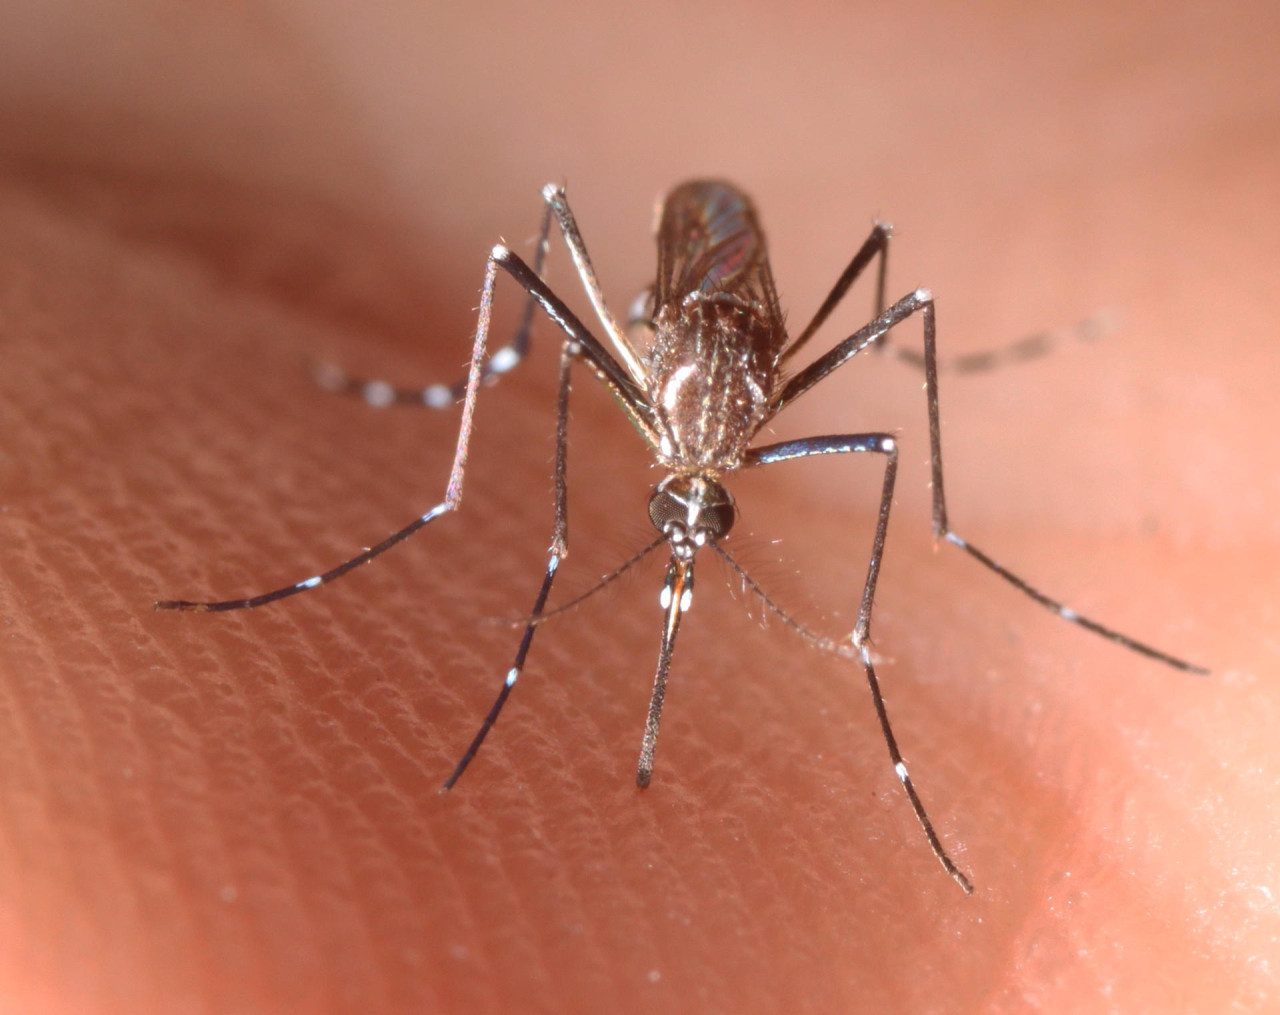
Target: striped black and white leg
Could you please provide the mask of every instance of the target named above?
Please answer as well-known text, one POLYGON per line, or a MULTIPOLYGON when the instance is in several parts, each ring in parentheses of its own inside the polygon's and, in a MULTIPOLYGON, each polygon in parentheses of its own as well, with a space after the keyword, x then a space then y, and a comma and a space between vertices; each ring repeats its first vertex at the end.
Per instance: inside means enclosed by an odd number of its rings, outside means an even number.
POLYGON ((458 509, 462 502, 463 483, 479 388, 481 382, 499 260, 496 250, 487 261, 476 332, 468 376, 463 394, 463 406, 452 467, 446 488, 444 500, 378 544, 329 570, 276 590, 244 598, 218 601, 162 600, 154 604, 157 610, 215 612, 254 608, 317 588, 341 577, 362 564, 367 563, 445 514, 458 509))
POLYGON ((913 784, 895 737, 869 649, 870 631, 876 588, 881 567, 897 471, 898 445, 893 435, 885 433, 823 436, 785 442, 751 450, 747 459, 748 465, 767 465, 789 460, 831 454, 871 452, 885 456, 885 473, 876 527, 857 620, 851 637, 864 669, 883 736, 896 774, 901 782, 933 853, 947 872, 967 895, 973 891, 972 883, 949 856, 934 828, 922 801, 913 784))
MULTIPOLYGON (((325 390, 359 399, 374 408, 404 406, 446 409, 465 399, 467 378, 451 383, 434 383, 424 387, 402 386, 385 380, 361 378, 349 374, 336 364, 323 362, 314 365, 312 371, 315 382, 325 390)), ((516 367, 528 354, 536 302, 531 294, 526 300, 520 323, 511 341, 491 353, 481 365, 481 384, 491 384, 516 367)), ((548 204, 544 209, 532 270, 543 278, 550 236, 552 209, 548 204)))
POLYGON ((450 790, 467 769, 494 725, 522 672, 561 561, 568 551, 567 478, 567 429, 571 366, 574 360, 567 340, 562 346, 557 403, 556 448, 554 472, 554 526, 550 550, 543 579, 526 623, 514 660, 490 709, 466 750, 443 785, 442 792, 450 790))
POLYGON ((561 351, 557 404, 556 447, 554 473, 555 506, 552 539, 545 573, 522 636, 515 658, 490 709, 463 755, 442 787, 442 792, 450 790, 467 769, 497 720, 521 674, 560 563, 568 552, 568 498, 567 477, 568 413, 572 368, 575 362, 583 362, 596 378, 614 393, 622 406, 647 436, 653 432, 642 395, 626 375, 622 367, 538 275, 513 254, 503 248, 495 248, 493 257, 537 302, 565 333, 561 351))
POLYGON ((1040 591, 952 530, 948 522, 943 480, 938 393, 938 363, 936 353, 936 323, 933 297, 927 289, 919 289, 898 301, 877 318, 791 378, 773 400, 773 412, 779 411, 861 352, 876 343, 882 335, 918 312, 923 319, 925 387, 929 421, 933 524, 935 539, 948 542, 962 549, 981 564, 1035 601, 1064 619, 1128 649, 1182 671, 1204 675, 1208 669, 1157 649, 1080 614, 1040 591))
MULTIPOLYGON (((987 372, 1046 356, 1061 346, 1072 343, 1090 343, 1115 330, 1115 314, 1101 312, 1072 326, 1036 332, 994 349, 936 360, 939 372, 964 373, 987 372)), ((788 360, 809 341, 836 308, 865 269, 878 257, 873 316, 877 317, 884 312, 888 253, 893 231, 890 225, 878 222, 837 281, 811 321, 788 346, 782 354, 783 361, 788 360)), ((890 345, 892 332, 886 331, 874 339, 871 345, 877 352, 891 351, 896 358, 923 372, 925 366, 924 357, 912 349, 890 345)))

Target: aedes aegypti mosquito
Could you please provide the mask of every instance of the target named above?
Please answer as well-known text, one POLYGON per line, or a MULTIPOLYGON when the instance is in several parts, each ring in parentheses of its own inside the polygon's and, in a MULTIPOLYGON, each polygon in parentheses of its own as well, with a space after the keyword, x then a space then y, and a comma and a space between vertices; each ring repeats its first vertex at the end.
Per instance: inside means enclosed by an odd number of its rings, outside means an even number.
POLYGON ((868 644, 898 462, 898 440, 886 432, 826 435, 753 447, 752 441, 777 414, 858 354, 885 341, 891 329, 918 313, 923 319, 923 365, 928 412, 935 539, 949 541, 1037 602, 1074 624, 1178 670, 1208 672, 1086 618, 1036 589, 954 532, 948 523, 942 474, 934 300, 928 289, 917 289, 885 309, 884 294, 889 228, 876 224, 806 328, 790 340, 768 263, 765 240, 751 203, 741 191, 722 181, 693 181, 674 188, 660 207, 656 284, 636 302, 630 323, 649 335, 647 342, 633 341, 608 310, 563 188, 549 184, 543 191, 546 207, 533 269, 504 245, 495 246, 488 257, 470 366, 465 383, 408 391, 379 382, 358 382, 331 371, 326 386, 359 393, 376 406, 409 401, 442 409, 461 400, 462 412, 453 464, 443 501, 386 540, 327 572, 263 595, 221 602, 161 601, 158 609, 217 611, 251 608, 318 587, 367 562, 461 504, 468 449, 480 383, 512 368, 525 355, 535 303, 562 329, 554 475, 555 520, 545 573, 513 662, 491 709, 443 788, 456 784, 493 726, 522 670, 561 561, 568 551, 566 462, 570 372, 580 362, 610 391, 668 474, 650 494, 647 512, 659 536, 613 574, 618 574, 665 543, 671 555, 660 599, 664 617, 654 683, 639 759, 637 782, 642 789, 650 783, 667 679, 680 622, 691 607, 696 556, 705 547, 716 553, 780 616, 807 639, 861 661, 891 761, 936 858, 967 894, 973 885, 947 854, 915 789, 893 733, 868 644), (722 545, 737 519, 736 506, 723 481, 734 471, 812 456, 869 452, 884 457, 883 491, 857 619, 847 644, 816 636, 778 609, 722 545), (803 368, 789 369, 790 360, 805 346, 866 268, 878 258, 875 319, 803 368), (554 216, 612 350, 598 340, 541 278, 554 216), (511 344, 485 356, 498 269, 510 275, 529 295, 522 324, 511 344))

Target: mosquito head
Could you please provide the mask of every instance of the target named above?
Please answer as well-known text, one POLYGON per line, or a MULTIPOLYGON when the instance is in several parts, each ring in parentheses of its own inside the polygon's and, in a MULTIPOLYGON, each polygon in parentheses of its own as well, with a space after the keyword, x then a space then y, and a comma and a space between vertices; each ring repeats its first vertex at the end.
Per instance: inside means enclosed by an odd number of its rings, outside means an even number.
POLYGON ((730 494, 719 482, 706 476, 674 474, 667 477, 655 489, 649 501, 649 515, 653 524, 670 542, 674 556, 690 560, 699 547, 722 538, 730 531, 736 519, 736 507, 730 494))

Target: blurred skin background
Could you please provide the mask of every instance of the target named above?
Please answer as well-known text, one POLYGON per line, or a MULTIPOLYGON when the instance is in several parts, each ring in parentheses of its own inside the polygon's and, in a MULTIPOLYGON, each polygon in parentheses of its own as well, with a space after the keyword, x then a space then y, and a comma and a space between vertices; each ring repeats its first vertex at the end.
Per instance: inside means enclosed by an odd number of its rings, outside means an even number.
MULTIPOLYGON (((364 6, 279 1, 260 5, 9 3, 0 18, 0 800, 0 1007, 21 1012, 618 1011, 1270 1011, 1280 996, 1277 813, 1277 353, 1280 117, 1276 12, 1265 4, 932 8, 862 5, 364 6), (927 284, 938 298, 940 350, 953 357, 1102 315, 1114 322, 1099 339, 987 375, 941 378, 950 521, 960 533, 1077 610, 1214 671, 1194 678, 1132 655, 1053 617, 930 536, 926 417, 918 373, 888 357, 861 357, 777 419, 776 437, 893 429, 904 448, 874 631, 889 708, 914 777, 944 842, 978 887, 965 899, 931 856, 890 766, 860 670, 810 651, 705 561, 676 655, 653 788, 638 794, 633 773, 658 642, 660 561, 540 631, 524 678, 476 763, 448 798, 436 793, 497 691, 540 576, 550 529, 556 332, 544 323, 520 372, 481 395, 464 509, 336 586, 246 615, 153 614, 154 598, 251 595, 329 568, 439 502, 452 455, 456 414, 372 409, 316 390, 308 367, 319 360, 412 384, 453 379, 466 361, 486 252, 499 239, 530 256, 546 181, 564 183, 615 313, 653 276, 652 202, 681 179, 730 178, 755 197, 792 330, 803 327, 876 219, 894 223, 889 297, 927 284)), ((853 624, 881 476, 876 463, 787 464, 736 480, 735 552, 786 608, 836 635, 853 624)), ((651 539, 643 507, 656 473, 614 404, 584 372, 575 381, 570 466, 572 552, 554 598, 565 602, 651 539)), ((864 283, 813 343, 817 353, 863 324, 872 302, 864 283)), ((586 321, 588 306, 557 238, 548 276, 586 321)), ((519 293, 500 282, 497 332, 515 326, 519 293)))

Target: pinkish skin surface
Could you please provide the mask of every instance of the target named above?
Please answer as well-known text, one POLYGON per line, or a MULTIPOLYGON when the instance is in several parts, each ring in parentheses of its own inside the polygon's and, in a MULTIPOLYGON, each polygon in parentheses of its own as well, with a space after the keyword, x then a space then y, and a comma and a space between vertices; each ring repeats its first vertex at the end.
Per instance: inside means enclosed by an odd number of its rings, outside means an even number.
MULTIPOLYGON (((131 4, 80 5, 10 4, 1 33, 0 395, 0 998, 18 1012, 621 1011, 1204 1012, 1272 1010, 1277 990, 1277 531, 1278 219, 1271 7, 1058 14, 1005 4, 957 22, 892 8, 640 9, 607 17, 547 6, 468 14, 397 3, 370 13, 330 3, 187 11, 162 19, 131 4), (890 296, 927 284, 939 299, 939 344, 965 353, 1114 308, 1122 322, 1103 339, 986 377, 942 378, 951 519, 961 533, 1081 611, 1211 667, 1208 679, 1176 674, 1062 624, 929 536, 924 408, 916 375, 891 361, 850 368, 779 419, 778 435, 900 428, 903 463, 874 636, 896 731, 939 832, 978 888, 967 900, 931 857, 897 784, 857 668, 813 654, 776 624, 761 631, 706 567, 675 658, 654 785, 641 795, 632 780, 661 622, 656 564, 543 632, 503 720, 454 794, 436 794, 510 665, 516 619, 533 599, 548 534, 555 360, 548 327, 520 373, 482 395, 464 510, 337 585, 246 616, 152 614, 153 597, 255 593, 331 566, 439 501, 452 450, 452 415, 374 411, 315 391, 305 372, 310 357, 397 379, 449 380, 465 357, 485 252, 500 238, 527 253, 545 181, 564 181, 615 313, 653 273, 650 199, 682 178, 713 173, 741 183, 758 205, 792 328, 813 310, 878 215, 895 223, 890 296)), ((879 470, 810 462, 735 484, 743 558, 782 601, 827 603, 850 622, 870 534, 879 470)), ((648 457, 616 408, 585 375, 575 383, 567 598, 647 539, 648 457)), ((871 292, 859 289, 814 350, 861 324, 871 292)), ((553 249, 551 283, 587 313, 560 247, 553 249)))

